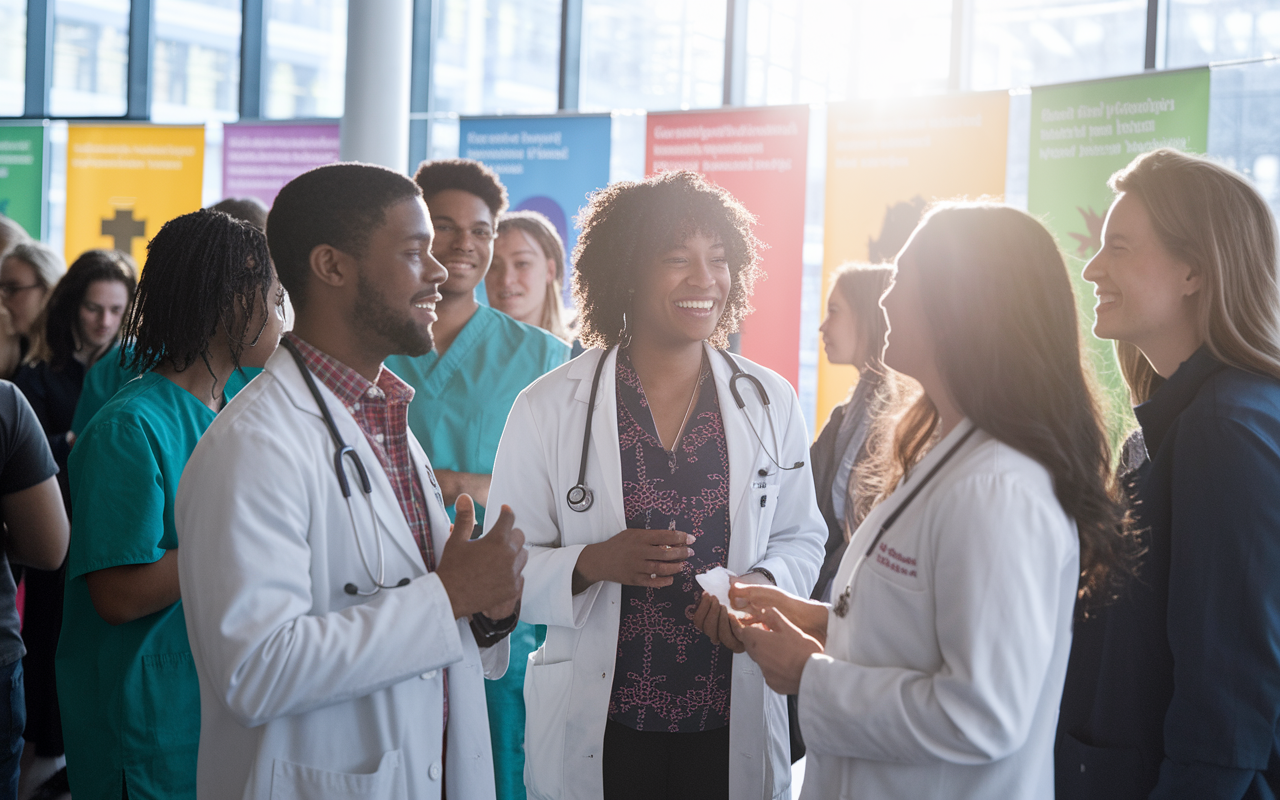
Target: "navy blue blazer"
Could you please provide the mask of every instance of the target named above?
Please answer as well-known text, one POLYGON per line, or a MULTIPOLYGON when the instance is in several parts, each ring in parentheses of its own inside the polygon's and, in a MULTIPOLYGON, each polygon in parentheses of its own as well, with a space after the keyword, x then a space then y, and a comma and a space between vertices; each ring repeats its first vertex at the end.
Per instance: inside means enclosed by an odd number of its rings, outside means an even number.
POLYGON ((1277 724, 1280 713, 1280 381, 1225 366, 1202 347, 1146 402, 1135 409, 1149 456, 1126 479, 1145 551, 1135 577, 1128 580, 1116 600, 1077 619, 1061 709, 1056 748, 1056 779, 1058 800, 1274 798, 1280 790, 1280 753, 1277 724))

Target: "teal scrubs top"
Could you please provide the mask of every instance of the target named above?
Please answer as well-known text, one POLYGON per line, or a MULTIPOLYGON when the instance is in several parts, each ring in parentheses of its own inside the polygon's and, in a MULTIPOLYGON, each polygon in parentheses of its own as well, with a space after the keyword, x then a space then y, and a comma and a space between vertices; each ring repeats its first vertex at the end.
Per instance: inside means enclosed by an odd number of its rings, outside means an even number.
MULTIPOLYGON (((117 343, 86 372, 70 429, 78 435, 85 429, 94 416, 116 393, 120 388, 137 376, 137 372, 120 365, 121 344, 117 343)), ((229 399, 262 370, 257 368, 243 368, 228 379, 224 395, 229 399)), ((129 347, 125 344, 126 359, 129 355, 129 347)))
MULTIPOLYGON (((507 418, 518 394, 536 379, 567 362, 570 346, 545 330, 516 321, 489 306, 480 306, 441 358, 434 350, 420 357, 391 356, 384 365, 412 386, 416 393, 409 407, 409 426, 424 449, 434 469, 491 475, 497 449, 507 418)), ((483 522, 483 508, 477 506, 477 522, 483 522)))
POLYGON ((180 601, 156 613, 115 627, 105 622, 93 607, 85 574, 113 566, 153 563, 178 544, 174 522, 174 500, 184 466, 215 413, 194 396, 153 371, 127 383, 96 415, 71 450, 68 467, 73 509, 62 630, 56 658, 57 684, 62 715, 69 782, 77 800, 120 799, 125 781, 130 799, 195 798, 200 709, 198 684, 180 601))
MULTIPOLYGON (((489 307, 480 306, 442 358, 435 351, 416 358, 393 356, 384 363, 416 390, 409 408, 409 426, 426 451, 433 468, 480 474, 492 474, 498 443, 517 395, 537 378, 568 361, 570 346, 544 330, 517 321, 489 307)), ((485 681, 498 800, 523 800, 526 796, 523 779, 525 715, 523 689, 527 660, 546 632, 522 622, 511 635, 509 668, 499 681, 485 681)), ((477 505, 477 519, 482 522, 484 509, 477 505)))

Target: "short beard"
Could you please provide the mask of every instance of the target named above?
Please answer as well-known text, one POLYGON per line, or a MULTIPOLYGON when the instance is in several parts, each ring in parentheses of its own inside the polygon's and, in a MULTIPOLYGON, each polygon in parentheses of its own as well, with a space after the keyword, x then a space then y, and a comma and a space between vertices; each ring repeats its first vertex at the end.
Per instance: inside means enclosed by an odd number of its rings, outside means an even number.
POLYGON ((421 356, 431 351, 434 344, 430 330, 423 332, 409 316, 395 314, 390 306, 371 283, 366 280, 364 271, 361 267, 357 272, 357 292, 351 320, 352 328, 363 338, 378 338, 391 355, 421 356))

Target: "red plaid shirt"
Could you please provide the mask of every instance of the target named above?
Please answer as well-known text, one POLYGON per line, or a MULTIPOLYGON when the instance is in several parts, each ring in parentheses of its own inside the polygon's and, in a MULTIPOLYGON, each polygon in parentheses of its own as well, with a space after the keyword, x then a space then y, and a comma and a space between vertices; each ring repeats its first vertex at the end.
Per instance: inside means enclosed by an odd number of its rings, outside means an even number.
POLYGON ((401 510, 418 545, 428 571, 434 571, 436 564, 424 490, 410 455, 407 420, 407 409, 414 395, 414 389, 385 367, 380 370, 376 385, 350 368, 290 333, 285 334, 298 349, 311 372, 334 394, 355 419, 377 457, 393 488, 401 510))

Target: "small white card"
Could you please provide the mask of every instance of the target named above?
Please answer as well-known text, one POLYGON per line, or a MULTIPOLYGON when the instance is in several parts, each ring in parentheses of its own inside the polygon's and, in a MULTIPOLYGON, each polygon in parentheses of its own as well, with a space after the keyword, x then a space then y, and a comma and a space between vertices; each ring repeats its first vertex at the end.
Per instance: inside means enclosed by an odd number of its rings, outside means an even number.
POLYGON ((749 616, 747 612, 734 608, 729 598, 728 593, 733 579, 739 577, 722 566, 718 566, 695 576, 702 589, 717 599, 722 606, 734 616, 740 619, 749 616))

